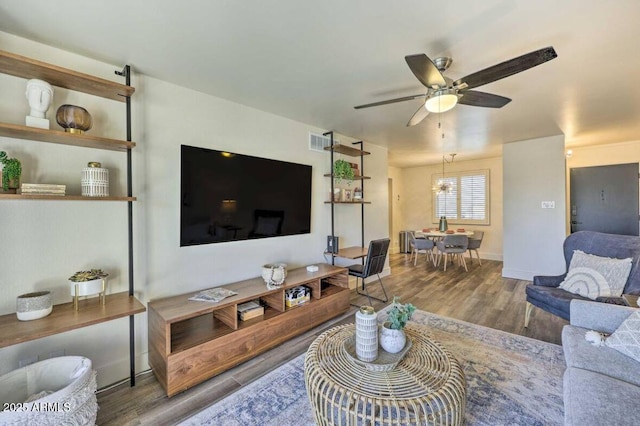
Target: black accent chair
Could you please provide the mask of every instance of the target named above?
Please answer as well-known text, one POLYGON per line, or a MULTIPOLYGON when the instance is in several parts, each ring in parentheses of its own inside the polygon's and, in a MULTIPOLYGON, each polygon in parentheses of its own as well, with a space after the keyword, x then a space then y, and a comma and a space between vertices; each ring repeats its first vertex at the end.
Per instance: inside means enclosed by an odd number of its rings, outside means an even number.
POLYGON ((358 285, 356 285, 356 290, 358 294, 367 296, 370 306, 373 299, 383 302, 388 302, 388 297, 379 273, 383 271, 384 266, 390 242, 388 238, 384 239, 372 240, 369 245, 367 258, 364 264, 356 264, 348 266, 348 274, 357 278, 362 279, 362 287, 365 293, 361 293, 358 289, 358 285), (375 274, 377 275, 378 281, 382 289, 384 296, 384 300, 370 295, 367 288, 368 284, 365 284, 365 279, 375 274))
MULTIPOLYGON (((622 294, 640 295, 640 237, 636 236, 609 234, 590 231, 579 231, 568 236, 564 241, 563 248, 567 271, 575 250, 580 250, 586 253, 604 257, 617 258, 621 259, 632 258, 632 267, 622 294)), ((537 307, 569 321, 570 317, 570 303, 572 299, 592 300, 564 290, 558 287, 566 276, 566 272, 558 276, 533 276, 533 283, 526 286, 526 296, 525 327, 528 327, 530 316, 533 306, 537 307)), ((626 305, 622 298, 610 297, 599 297, 595 301, 600 302, 626 305)))
POLYGON ((253 226, 248 235, 248 239, 270 237, 282 235, 282 227, 284 219, 284 210, 271 210, 255 209, 253 215, 253 226))

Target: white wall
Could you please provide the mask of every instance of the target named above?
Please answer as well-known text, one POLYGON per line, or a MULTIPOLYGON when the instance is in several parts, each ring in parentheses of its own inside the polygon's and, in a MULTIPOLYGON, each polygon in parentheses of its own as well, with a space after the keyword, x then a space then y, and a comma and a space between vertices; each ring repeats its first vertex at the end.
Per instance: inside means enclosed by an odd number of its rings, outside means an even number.
MULTIPOLYGON (((139 145, 133 150, 134 173, 134 235, 136 295, 144 304, 153 299, 211 287, 259 275, 261 264, 276 261, 286 262, 291 268, 324 261, 323 252, 330 229, 330 206, 323 202, 328 199, 330 181, 322 175, 330 170, 329 155, 308 150, 308 133, 327 131, 134 73, 132 84, 137 89, 133 99, 133 139, 139 145), (312 219, 311 234, 187 247, 179 247, 180 144, 185 144, 311 165, 313 169, 312 219)), ((93 203, 79 202, 6 201, 0 203, 0 215, 3 231, 0 252, 1 279, 0 314, 15 312, 16 295, 37 290, 53 290, 55 304, 70 301, 66 280, 76 270, 98 266, 111 273, 110 291, 124 291, 127 287, 127 260, 126 203, 108 202, 93 203)), ((98 372, 99 387, 128 376, 128 318, 118 320, 0 349, 0 374, 18 368, 18 360, 62 349, 68 354, 89 356, 98 372)), ((121 153, 4 138, 0 138, 0 148, 21 159, 24 170, 23 181, 67 183, 69 193, 79 193, 80 170, 89 161, 100 161, 110 169, 112 194, 124 195, 126 156, 121 153)), ((387 183, 387 150, 365 142, 365 149, 373 154, 364 158, 366 174, 373 178, 366 183, 365 197, 373 203, 365 207, 365 240, 388 236, 387 183)), ((112 71, 121 67, 98 62, 0 32, 0 42, 5 50, 116 81, 112 71)), ((51 118, 60 104, 69 102, 87 107, 96 122, 92 134, 123 139, 124 104, 56 89, 54 103, 47 116, 51 118)), ((28 108, 24 93, 26 80, 0 74, 0 116, 3 122, 23 124, 28 108)), ((338 233, 345 244, 354 245, 360 242, 359 208, 338 205, 336 214, 338 233)), ((146 314, 136 315, 137 370, 147 368, 146 314)), ((349 143, 351 139, 337 134, 342 143, 349 143)))
POLYGON ((391 241, 390 250, 391 253, 399 253, 399 232, 406 229, 403 228, 405 213, 403 209, 404 188, 403 173, 403 169, 389 166, 388 170, 389 178, 392 184, 392 197, 391 204, 392 216, 391 233, 390 237, 391 241))
MULTIPOLYGON (((479 251, 481 258, 496 260, 502 260, 503 221, 502 216, 503 193, 502 158, 497 157, 486 159, 462 161, 458 158, 451 164, 446 164, 446 171, 465 171, 485 169, 489 169, 490 177, 490 198, 491 208, 489 225, 465 225, 465 228, 485 231, 483 242, 479 251)), ((402 214, 402 228, 408 230, 415 230, 438 225, 433 220, 432 176, 434 173, 441 174, 441 164, 401 169, 401 173, 403 185, 403 193, 400 201, 402 214)))
POLYGON ((565 173, 564 136, 554 136, 505 144, 503 148, 504 192, 504 252, 503 277, 531 280, 534 275, 555 275, 565 272, 565 265, 562 250, 562 244, 566 236, 565 229, 566 204, 565 199, 565 173), (540 208, 542 201, 555 201, 555 208, 551 209, 540 208))

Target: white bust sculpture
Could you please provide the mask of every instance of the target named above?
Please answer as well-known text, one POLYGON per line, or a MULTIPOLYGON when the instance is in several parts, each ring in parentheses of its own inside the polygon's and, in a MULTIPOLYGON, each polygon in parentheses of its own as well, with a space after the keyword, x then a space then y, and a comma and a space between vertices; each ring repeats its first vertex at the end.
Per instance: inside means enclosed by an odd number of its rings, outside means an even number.
POLYGON ((30 108, 30 113, 26 118, 26 125, 28 126, 49 129, 49 120, 45 119, 45 114, 49 107, 53 98, 53 89, 50 84, 42 80, 36 79, 32 79, 27 82, 26 94, 25 92, 30 108))

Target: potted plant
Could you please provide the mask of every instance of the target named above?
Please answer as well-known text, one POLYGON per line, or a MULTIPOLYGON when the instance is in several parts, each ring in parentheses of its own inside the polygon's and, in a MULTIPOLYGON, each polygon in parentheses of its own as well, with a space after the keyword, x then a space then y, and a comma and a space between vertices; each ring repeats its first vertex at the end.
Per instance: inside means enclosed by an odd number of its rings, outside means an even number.
POLYGON ((338 183, 343 179, 347 180, 349 185, 353 179, 355 175, 354 171, 352 168, 350 163, 342 159, 339 159, 334 162, 333 169, 333 176, 338 183))
POLYGON ((387 312, 387 317, 380 330, 380 344, 384 350, 390 353, 395 353, 399 352, 404 348, 406 341, 406 336, 403 329, 411 318, 416 308, 411 303, 403 304, 399 303, 399 299, 396 295, 393 299, 391 307, 387 312))
POLYGON ((0 162, 3 166, 2 171, 2 188, 5 192, 10 188, 18 188, 22 170, 21 167, 21 162, 17 159, 13 158, 9 158, 5 151, 0 151, 0 162))
POLYGON ((100 269, 92 269, 85 271, 78 271, 68 278, 70 285, 70 292, 74 299, 74 306, 77 311, 77 298, 81 296, 86 296, 99 293, 102 295, 102 300, 104 304, 104 296, 106 289, 106 277, 109 275, 100 269))

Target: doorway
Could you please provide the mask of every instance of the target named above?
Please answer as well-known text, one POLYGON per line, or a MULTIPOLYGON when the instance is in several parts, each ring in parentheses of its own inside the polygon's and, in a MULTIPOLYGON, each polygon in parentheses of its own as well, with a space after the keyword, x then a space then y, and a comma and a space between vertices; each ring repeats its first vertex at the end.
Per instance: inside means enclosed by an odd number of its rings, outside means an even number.
POLYGON ((570 169, 570 180, 571 232, 589 230, 607 233, 629 235, 639 235, 639 163, 575 168, 570 169))

